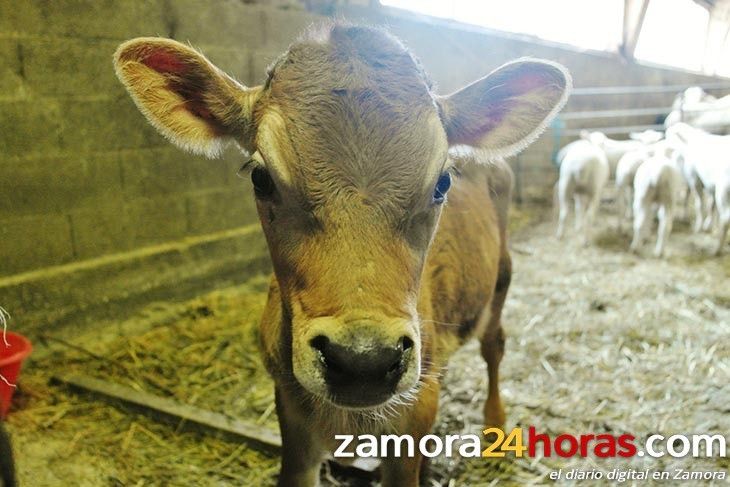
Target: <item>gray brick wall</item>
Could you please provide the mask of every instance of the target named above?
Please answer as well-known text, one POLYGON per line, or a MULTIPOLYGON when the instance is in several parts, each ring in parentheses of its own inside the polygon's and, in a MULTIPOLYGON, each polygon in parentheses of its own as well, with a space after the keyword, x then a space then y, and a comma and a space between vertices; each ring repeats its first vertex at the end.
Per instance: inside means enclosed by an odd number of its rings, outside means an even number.
POLYGON ((137 36, 166 36, 190 43, 203 50, 216 63, 248 85, 262 81, 266 67, 289 43, 293 36, 316 18, 301 10, 284 10, 232 0, 81 1, 77 0, 32 1, 0 0, 0 170, 3 175, 0 193, 0 277, 213 232, 254 223, 255 213, 246 182, 235 176, 243 157, 232 147, 219 162, 191 156, 171 146, 147 124, 113 74, 111 56, 119 42, 137 36))

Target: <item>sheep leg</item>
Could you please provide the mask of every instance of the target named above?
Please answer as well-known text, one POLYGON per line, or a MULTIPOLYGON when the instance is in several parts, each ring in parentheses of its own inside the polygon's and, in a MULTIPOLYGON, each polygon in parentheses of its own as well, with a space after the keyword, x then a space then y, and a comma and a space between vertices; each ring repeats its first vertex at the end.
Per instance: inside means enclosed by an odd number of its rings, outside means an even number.
POLYGON ((590 241, 596 214, 597 208, 600 202, 600 193, 596 192, 591 197, 585 199, 588 201, 584 216, 583 229, 583 245, 587 245, 590 241))
POLYGON ((669 235, 671 232, 673 224, 673 210, 669 207, 665 205, 661 205, 658 211, 658 217, 659 221, 657 235, 657 240, 654 252, 655 257, 660 257, 664 255, 664 248, 669 235))
POLYGON ((682 196, 682 221, 686 221, 689 216, 689 201, 690 191, 689 187, 685 187, 682 196))
POLYGON ((571 183, 565 179, 561 179, 558 184, 559 217, 558 226, 556 235, 558 239, 562 239, 564 232, 570 205, 570 200, 573 196, 573 188, 571 183))
POLYGON ((625 217, 628 222, 632 221, 633 215, 633 210, 632 206, 633 196, 633 189, 631 185, 625 188, 625 203, 626 210, 625 217))
POLYGON ((715 256, 721 256, 723 249, 726 239, 728 231, 730 227, 730 215, 720 223, 718 243, 714 253, 715 256))
POLYGON ((707 202, 705 208, 705 219, 702 225, 702 230, 706 232, 710 231, 714 225, 715 209, 715 199, 714 195, 710 194, 708 198, 705 198, 707 202))
POLYGON ((717 195, 716 199, 717 211, 718 213, 719 227, 718 243, 713 255, 720 256, 723 250, 729 227, 730 229, 730 187, 724 188, 724 189, 718 186, 716 190, 717 195))
POLYGON ((575 216, 574 227, 576 232, 580 232, 583 227, 584 223, 584 211, 585 213, 584 195, 580 194, 574 194, 574 210, 575 216))
POLYGON ((694 202, 695 218, 693 224, 693 233, 699 233, 700 231, 704 216, 703 210, 704 208, 704 203, 702 193, 695 185, 691 185, 691 192, 694 198, 694 202))
POLYGON ((646 208, 643 202, 634 200, 634 205, 633 237, 630 248, 630 250, 636 254, 643 242, 645 229, 646 228, 648 208, 646 208))
POLYGON ((617 228, 619 232, 622 232, 623 226, 623 221, 626 216, 626 202, 625 195, 626 187, 618 187, 617 206, 617 228))

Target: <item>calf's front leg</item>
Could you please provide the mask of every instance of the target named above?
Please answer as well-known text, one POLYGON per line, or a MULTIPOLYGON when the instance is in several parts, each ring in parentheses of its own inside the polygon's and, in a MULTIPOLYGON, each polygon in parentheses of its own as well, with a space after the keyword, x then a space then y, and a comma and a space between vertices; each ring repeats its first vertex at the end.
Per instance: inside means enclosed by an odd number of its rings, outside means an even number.
POLYGON ((276 387, 276 407, 282 440, 281 468, 277 487, 315 487, 319 485, 319 474, 324 455, 324 449, 314 434, 313 426, 306 410, 287 390, 276 387))
POLYGON ((401 453, 401 457, 395 458, 390 451, 387 457, 383 459, 381 465, 382 487, 418 487, 424 459, 418 450, 418 445, 422 437, 430 433, 437 414, 440 386, 436 378, 425 378, 423 386, 419 392, 416 403, 402 412, 398 418, 393 421, 394 434, 400 435, 407 434, 412 436, 415 444, 415 456, 411 457, 401 453))
POLYGON ((501 399, 499 387, 499 366, 504 354, 505 342, 505 337, 501 322, 502 310, 511 281, 512 263, 509 255, 504 248, 500 259, 498 276, 491 304, 488 308, 484 310, 483 315, 480 319, 489 319, 481 339, 481 353, 487 364, 488 384, 488 395, 484 407, 484 419, 486 427, 503 427, 506 419, 504 407, 501 399))

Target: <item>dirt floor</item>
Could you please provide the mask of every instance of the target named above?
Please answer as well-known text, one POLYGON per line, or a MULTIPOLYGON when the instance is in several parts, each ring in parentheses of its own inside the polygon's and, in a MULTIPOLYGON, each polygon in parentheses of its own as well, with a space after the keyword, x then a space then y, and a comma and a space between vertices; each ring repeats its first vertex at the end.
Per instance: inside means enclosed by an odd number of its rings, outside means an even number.
MULTIPOLYGON (((626 252, 630 236, 616 234, 613 215, 604 215, 591 245, 585 248, 569 238, 561 242, 553 238, 554 223, 546 212, 515 212, 516 229, 511 242, 515 273, 503 317, 509 340, 502 370, 502 394, 508 409, 508 427, 532 425, 550 435, 628 432, 642 438, 653 433, 730 433, 730 257, 709 257, 714 239, 707 235, 692 235, 680 221, 668 244, 669 256, 661 260, 646 256, 637 257, 626 252)), ((242 286, 219 290, 185 303, 152 305, 125 323, 100 323, 102 331, 65 344, 54 341, 36 344, 37 356, 24 370, 14 408, 6 423, 14 438, 20 479, 22 486, 229 486, 267 486, 275 483, 279 459, 242 444, 161 424, 121 406, 112 406, 48 383, 51 375, 61 372, 79 372, 276 428, 272 386, 262 369, 256 349, 255 327, 265 298, 266 276, 257 276, 242 286)), ((464 486, 551 484, 549 472, 559 469, 610 471, 615 468, 671 470, 676 466, 697 470, 728 470, 729 459, 680 459, 518 458, 509 456, 503 460, 434 460, 427 485, 464 486)), ((437 434, 479 434, 487 376, 475 342, 470 342, 453 358, 446 376, 437 434)), ((353 485, 351 480, 329 475, 322 480, 325 485, 353 485)))

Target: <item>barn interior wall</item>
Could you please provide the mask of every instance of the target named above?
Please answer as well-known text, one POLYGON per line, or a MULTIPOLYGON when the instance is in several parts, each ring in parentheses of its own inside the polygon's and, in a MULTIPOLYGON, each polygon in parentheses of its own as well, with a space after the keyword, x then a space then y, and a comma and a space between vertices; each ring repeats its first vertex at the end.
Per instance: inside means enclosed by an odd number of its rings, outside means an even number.
MULTIPOLYGON (((516 38, 361 6, 322 6, 328 2, 258 2, 234 0, 79 0, 29 1, 0 0, 0 169, 3 175, 0 193, 0 304, 16 317, 15 328, 31 333, 49 327, 78 323, 91 316, 115 316, 135 304, 212 286, 223 276, 234 281, 244 279, 246 274, 267 268, 267 252, 259 230, 249 183, 235 176, 244 156, 231 147, 220 162, 189 155, 171 146, 146 123, 113 74, 111 56, 119 42, 136 36, 165 36, 188 42, 202 50, 211 60, 249 86, 263 81, 266 67, 304 27, 330 14, 386 24, 416 52, 444 94, 485 74, 501 63, 520 56, 546 57, 568 65, 577 86, 599 86, 694 83, 708 79, 688 73, 628 64, 612 57, 530 42, 516 38)), ((520 157, 521 183, 525 196, 545 197, 554 180, 554 169, 549 160, 553 141, 548 134, 520 157)), ((666 95, 572 99, 570 110, 667 105, 669 101, 666 95)))

